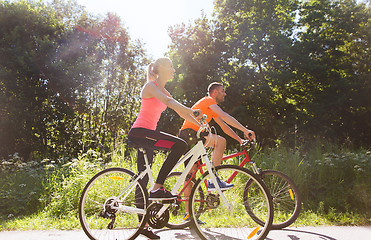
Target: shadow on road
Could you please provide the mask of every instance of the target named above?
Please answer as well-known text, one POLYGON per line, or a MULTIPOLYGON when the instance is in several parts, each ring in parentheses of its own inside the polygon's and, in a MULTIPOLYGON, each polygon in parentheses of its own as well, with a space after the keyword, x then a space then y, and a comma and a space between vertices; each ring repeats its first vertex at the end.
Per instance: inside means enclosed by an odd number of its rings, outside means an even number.
MULTIPOLYGON (((175 231, 177 232, 167 229, 162 229, 155 232, 158 234, 162 236, 162 232, 164 234, 169 233, 166 231, 172 231, 171 236, 168 235, 166 239, 176 239, 183 240, 200 239, 198 235, 195 231, 194 229, 181 230, 175 231)), ((214 231, 213 232, 210 228, 209 230, 210 236, 208 233, 209 238, 214 240, 240 240, 240 238, 237 238, 226 235, 220 232, 214 231)))
MULTIPOLYGON (((326 226, 322 227, 307 227, 291 228, 280 230, 271 230, 265 240, 352 240, 365 239, 365 236, 371 236, 371 226, 360 227, 354 226, 326 226)), ((161 239, 193 240, 200 239, 194 230, 195 229, 181 229, 177 230, 164 229, 154 231, 161 236, 161 239)), ((247 239, 247 236, 244 237, 245 231, 238 231, 241 229, 235 228, 227 228, 225 229, 219 229, 219 231, 214 231, 214 229, 209 229, 209 233, 211 233, 210 239, 224 240, 247 239)))
MULTIPOLYGON (((298 233, 302 233, 315 236, 321 238, 319 239, 328 240, 338 240, 332 237, 317 233, 313 232, 300 230, 290 229, 283 229, 281 230, 271 230, 271 232, 276 231, 293 232, 298 233)), ((301 238, 295 235, 292 235, 288 234, 287 237, 288 237, 292 240, 300 240, 301 238)), ((271 238, 268 237, 265 239, 269 240, 273 240, 275 239, 271 238)))

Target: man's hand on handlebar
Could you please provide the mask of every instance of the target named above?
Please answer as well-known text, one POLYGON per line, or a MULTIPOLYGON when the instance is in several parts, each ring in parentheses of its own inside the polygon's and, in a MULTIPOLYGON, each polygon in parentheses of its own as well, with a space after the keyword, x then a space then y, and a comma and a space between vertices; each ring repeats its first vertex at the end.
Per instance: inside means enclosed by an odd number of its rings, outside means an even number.
POLYGON ((248 130, 244 132, 244 136, 251 141, 255 141, 256 137, 254 131, 246 129, 248 130))
POLYGON ((247 149, 251 149, 255 147, 256 145, 256 141, 254 140, 249 140, 243 139, 241 145, 242 148, 247 149))

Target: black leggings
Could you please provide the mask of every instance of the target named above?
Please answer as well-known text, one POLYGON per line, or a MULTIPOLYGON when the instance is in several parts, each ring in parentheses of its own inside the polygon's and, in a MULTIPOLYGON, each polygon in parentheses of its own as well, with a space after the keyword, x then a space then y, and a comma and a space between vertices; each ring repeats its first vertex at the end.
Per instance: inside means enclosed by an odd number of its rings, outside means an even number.
MULTIPOLYGON (((153 159, 153 153, 154 149, 159 150, 163 150, 170 151, 161 168, 157 178, 156 183, 163 185, 167 176, 183 154, 184 154, 188 147, 187 143, 183 140, 175 136, 159 131, 142 128, 132 128, 128 135, 128 139, 136 145, 145 149, 147 154, 148 160, 150 165, 152 165, 153 159)), ((138 150, 138 154, 137 163, 138 172, 145 171, 145 165, 144 156, 142 152, 138 150)), ((143 182, 145 186, 148 184, 148 176, 143 177, 143 182)))
MULTIPOLYGON (((187 150, 189 150, 195 146, 197 142, 197 131, 194 130, 190 128, 187 128, 180 131, 178 136, 182 139, 187 143, 189 147, 187 150)), ((189 162, 191 158, 190 156, 184 163, 185 168, 189 162)), ((207 142, 205 141, 207 140, 203 137, 209 134, 208 133, 205 135, 201 136, 202 138, 203 143, 207 142)))

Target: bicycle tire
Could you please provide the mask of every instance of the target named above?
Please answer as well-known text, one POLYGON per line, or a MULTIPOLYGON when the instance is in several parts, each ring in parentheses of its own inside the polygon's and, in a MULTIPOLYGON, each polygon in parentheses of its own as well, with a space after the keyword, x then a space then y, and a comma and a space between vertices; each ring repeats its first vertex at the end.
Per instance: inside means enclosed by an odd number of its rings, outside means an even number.
POLYGON ((215 239, 223 235, 223 239, 243 239, 260 240, 265 239, 270 229, 273 218, 273 203, 268 189, 260 177, 249 170, 235 165, 225 165, 214 168, 217 175, 222 181, 226 181, 233 173, 238 172, 231 183, 235 185, 233 188, 223 191, 223 194, 232 207, 228 208, 223 202, 220 196, 214 192, 208 192, 205 183, 210 179, 210 175, 208 171, 203 174, 195 183, 190 196, 190 216, 192 224, 199 237, 204 240, 215 239), (250 215, 245 211, 244 196, 245 184, 248 180, 252 180, 250 191, 250 202, 256 202, 255 207, 250 210, 254 212, 254 216, 257 215, 266 220, 262 227, 253 220, 250 215), (198 188, 202 188, 207 194, 203 200, 198 195, 198 188), (202 212, 198 211, 198 206, 202 201, 205 207, 202 212), (197 219, 207 223, 203 225, 199 224, 197 219))
MULTIPOLYGON (((172 229, 183 229, 191 226, 191 220, 185 221, 183 219, 185 211, 185 204, 186 204, 190 203, 185 198, 178 194, 178 199, 177 203, 179 207, 177 208, 179 209, 174 209, 170 210, 170 215, 168 223, 165 226, 172 229)), ((164 185, 166 189, 172 189, 182 173, 183 172, 172 172, 167 177, 164 185)), ((201 190, 199 193, 202 198, 204 194, 201 190)), ((197 181, 194 178, 191 180, 193 184, 197 181)), ((179 189, 180 192, 183 187, 183 184, 179 189)))
POLYGON ((110 168, 102 171, 93 176, 83 189, 80 199, 79 206, 79 217, 81 225, 86 235, 92 240, 96 240, 105 239, 109 240, 124 239, 135 239, 139 234, 139 230, 144 227, 146 220, 145 215, 139 215, 128 210, 124 213, 125 207, 136 208, 140 210, 145 209, 148 205, 148 193, 146 189, 140 181, 132 188, 124 194, 125 200, 122 196, 117 202, 113 202, 116 197, 133 181, 136 175, 129 170, 122 168, 110 168), (141 207, 136 200, 142 200, 141 207), (115 209, 110 206, 113 203, 113 207, 118 207, 122 209, 115 209))
MULTIPOLYGON (((274 216, 272 225, 271 229, 277 230, 282 229, 291 225, 298 217, 300 213, 301 207, 301 196, 300 192, 298 188, 292 179, 283 173, 279 171, 275 170, 263 170, 260 175, 270 191, 273 200, 274 216)), ((255 216, 252 216, 253 220, 254 218, 258 224, 263 224, 262 220, 255 216)), ((245 187, 246 191, 243 195, 247 194, 250 182, 247 182, 245 187)), ((248 201, 247 200, 245 207, 247 211, 249 208, 248 201)))

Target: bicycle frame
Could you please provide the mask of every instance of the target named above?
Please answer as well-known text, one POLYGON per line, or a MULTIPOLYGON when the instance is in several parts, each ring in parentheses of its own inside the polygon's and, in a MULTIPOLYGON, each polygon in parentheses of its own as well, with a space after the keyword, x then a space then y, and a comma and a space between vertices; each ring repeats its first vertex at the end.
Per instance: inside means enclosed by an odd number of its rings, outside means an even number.
MULTIPOLYGON (((245 163, 250 163, 254 173, 260 175, 261 171, 251 159, 245 147, 242 151, 225 156, 222 159, 222 161, 232 158, 244 155, 245 157, 241 163, 238 166, 243 167, 247 164, 245 163)), ((197 168, 192 174, 189 179, 185 183, 178 195, 181 195, 187 187, 188 185, 191 181, 196 175, 199 170, 201 174, 204 174, 204 170, 203 168, 207 165, 204 163, 202 163, 199 161, 194 162, 197 164, 197 168)), ((226 181, 227 183, 231 183, 236 176, 238 172, 234 172, 226 181)), ((188 164, 186 170, 185 168, 184 172, 188 173, 190 169, 188 169, 188 167, 194 165, 188 164)), ((188 199, 177 199, 180 201, 188 201, 188 199)), ((204 181, 207 188, 208 184, 206 180, 204 181)), ((178 192, 174 191, 176 192, 172 192, 172 194, 176 194, 178 192)), ((175 169, 179 165, 178 163, 177 166, 173 168, 175 169)), ((178 190, 178 186, 176 189, 178 190)))
MULTIPOLYGON (((221 190, 217 182, 216 177, 216 176, 213 170, 214 168, 212 164, 207 156, 207 153, 203 144, 202 140, 199 140, 196 145, 185 154, 178 162, 174 167, 172 170, 176 169, 176 168, 182 164, 190 157, 192 157, 191 158, 185 169, 179 178, 172 190, 171 193, 175 195, 177 194, 178 190, 185 180, 188 174, 195 163, 198 162, 200 157, 204 162, 204 164, 210 173, 211 180, 214 184, 214 186, 217 186, 217 191, 222 199, 223 203, 227 205, 227 207, 231 208, 231 203, 230 205, 221 190)), ((162 215, 168 207, 168 206, 164 205, 159 211, 157 215, 158 217, 162 215)), ((184 189, 183 187, 182 192, 184 189)))
MULTIPOLYGON (((243 151, 228 155, 223 157, 222 159, 223 161, 228 159, 244 155, 245 157, 243 161, 239 164, 240 167, 244 167, 246 163, 250 163, 250 164, 252 167, 254 173, 259 175, 260 173, 260 169, 256 166, 255 162, 253 162, 248 154, 246 149, 243 149, 243 151)), ((237 173, 236 172, 231 175, 231 177, 226 181, 229 183, 233 180, 237 173)))
MULTIPOLYGON (((281 181, 279 187, 270 185, 274 192, 274 198, 278 199, 282 197, 287 190, 290 194, 291 200, 295 202, 292 209, 287 209, 293 213, 288 219, 286 218, 283 222, 279 220, 275 224, 273 229, 281 229, 288 226, 294 222, 299 215, 300 207, 300 194, 297 188, 293 182, 289 177, 282 173, 278 171, 274 170, 262 170, 258 168, 254 161, 252 161, 248 153, 251 148, 255 146, 255 142, 250 142, 248 141, 244 143, 241 151, 227 155, 222 157, 222 161, 233 158, 242 156, 243 160, 239 164, 235 164, 243 169, 248 162, 250 166, 251 164, 252 171, 262 179, 270 179, 270 175, 279 179, 274 181, 281 181), (282 181, 284 183, 281 185, 282 181), (288 187, 286 190, 286 185, 288 187)), ((187 195, 182 196, 186 190, 188 186, 192 186, 196 175, 199 170, 202 175, 204 173, 204 169, 203 169, 205 165, 200 160, 195 163, 197 164, 196 169, 191 175, 189 179, 185 182, 183 187, 178 194, 178 201, 185 202, 186 205, 189 200, 187 195)), ((238 173, 237 171, 232 171, 229 176, 225 176, 227 183, 232 183, 238 173)), ((178 228, 177 224, 171 224, 170 227, 178 228)), ((206 179, 203 184, 205 184, 208 188, 206 179)), ((196 200, 193 202, 199 202, 203 200, 196 200)), ((173 175, 179 177, 179 173, 173 175)), ((278 204, 280 204, 281 200, 277 200, 278 204)))
MULTIPOLYGON (((256 174, 260 174, 260 169, 256 166, 255 162, 253 162, 248 154, 246 149, 243 149, 242 151, 232 154, 225 156, 222 159, 223 161, 228 159, 244 155, 245 157, 243 161, 239 164, 240 167, 244 167, 246 163, 250 163, 250 164, 252 167, 254 173, 256 174)), ((183 188, 180 193, 182 193, 193 177, 196 175, 197 171, 201 171, 200 172, 202 175, 204 172, 203 167, 207 165, 205 164, 201 164, 197 162, 197 167, 196 171, 194 171, 190 179, 190 180, 188 180, 183 188)), ((231 183, 237 174, 237 172, 234 172, 226 181, 227 183, 231 183)))
MULTIPOLYGON (((176 164, 171 171, 172 171, 182 164, 189 158, 191 158, 185 169, 181 175, 170 193, 176 195, 178 190, 182 184, 185 180, 188 173, 196 162, 201 158, 204 162, 203 166, 207 166, 206 167, 210 173, 211 180, 216 188, 218 193, 222 199, 224 204, 226 204, 228 208, 231 208, 231 204, 227 200, 221 190, 217 182, 215 173, 214 168, 207 155, 207 153, 200 136, 201 131, 207 128, 207 125, 203 124, 202 125, 197 134, 198 140, 197 144, 184 155, 176 164)), ((147 173, 148 175, 151 187, 154 187, 153 175, 150 167, 145 149, 139 147, 139 150, 143 152, 144 156, 145 164, 146 168, 133 180, 131 184, 118 195, 110 205, 111 208, 123 211, 134 211, 139 214, 145 214, 145 210, 137 209, 129 209, 126 207, 114 206, 114 203, 118 201, 123 195, 127 196, 134 188, 139 180, 143 178, 147 173)), ((164 204, 157 214, 157 217, 160 217, 166 210, 170 204, 164 204)))

